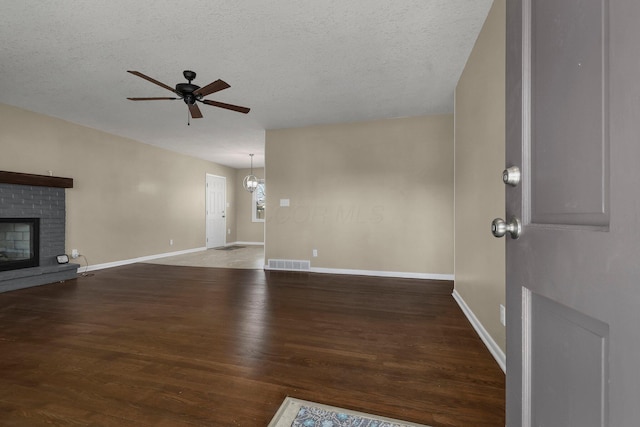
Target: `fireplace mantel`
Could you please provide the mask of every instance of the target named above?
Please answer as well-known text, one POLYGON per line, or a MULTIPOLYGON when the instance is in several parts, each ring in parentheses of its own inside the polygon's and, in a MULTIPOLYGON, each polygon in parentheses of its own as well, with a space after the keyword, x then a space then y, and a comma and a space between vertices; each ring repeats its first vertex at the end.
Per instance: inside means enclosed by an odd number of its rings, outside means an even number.
POLYGON ((0 183, 11 184, 37 186, 65 188, 73 188, 73 178, 58 177, 45 175, 30 174, 13 172, 4 171, 0 171, 0 183))

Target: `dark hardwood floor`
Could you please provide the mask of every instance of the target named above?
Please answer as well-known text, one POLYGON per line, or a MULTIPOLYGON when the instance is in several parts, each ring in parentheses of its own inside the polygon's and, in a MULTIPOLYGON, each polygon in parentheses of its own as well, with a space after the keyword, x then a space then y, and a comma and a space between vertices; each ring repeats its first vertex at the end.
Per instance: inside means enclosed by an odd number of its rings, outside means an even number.
POLYGON ((94 272, 93 276, 45 286, 0 294, 0 425, 7 426, 67 425, 72 426, 266 426, 286 395, 434 426, 504 426, 504 375, 451 297, 452 283, 402 279, 137 264, 94 272))

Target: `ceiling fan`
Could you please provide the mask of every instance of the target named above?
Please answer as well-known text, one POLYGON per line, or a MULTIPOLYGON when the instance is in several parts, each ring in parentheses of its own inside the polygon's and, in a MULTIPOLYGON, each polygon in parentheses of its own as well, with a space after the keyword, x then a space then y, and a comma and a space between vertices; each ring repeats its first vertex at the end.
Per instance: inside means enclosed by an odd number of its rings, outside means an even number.
POLYGON ((195 79, 196 75, 195 71, 186 70, 182 72, 184 77, 189 83, 180 83, 176 84, 175 89, 148 76, 137 71, 126 71, 166 89, 177 95, 177 97, 148 97, 126 98, 133 101, 170 100, 182 99, 188 107, 191 117, 195 119, 203 117, 201 112, 196 102, 200 102, 204 104, 235 111, 246 114, 250 111, 250 108, 224 103, 216 101, 203 99, 207 95, 229 88, 230 85, 219 79, 203 87, 190 83, 195 79))

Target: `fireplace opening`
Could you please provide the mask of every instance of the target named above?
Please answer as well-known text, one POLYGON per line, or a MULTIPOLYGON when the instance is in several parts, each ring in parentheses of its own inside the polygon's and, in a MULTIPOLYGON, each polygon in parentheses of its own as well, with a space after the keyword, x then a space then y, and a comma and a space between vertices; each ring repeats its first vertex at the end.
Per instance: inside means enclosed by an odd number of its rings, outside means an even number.
POLYGON ((24 268, 35 267, 39 266, 39 230, 40 222, 39 218, 0 218, 0 271, 5 271, 24 268))

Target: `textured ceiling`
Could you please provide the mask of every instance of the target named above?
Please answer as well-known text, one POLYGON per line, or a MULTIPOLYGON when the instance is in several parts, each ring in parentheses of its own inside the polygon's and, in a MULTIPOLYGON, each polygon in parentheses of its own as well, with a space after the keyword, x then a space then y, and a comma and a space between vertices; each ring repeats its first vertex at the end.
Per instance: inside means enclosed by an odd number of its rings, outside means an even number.
POLYGON ((256 153, 255 166, 263 165, 265 130, 323 124, 452 112, 455 85, 490 7, 492 0, 197 0, 193 1, 161 0, 0 0, 0 102, 237 168, 249 166, 249 153, 256 153), (204 117, 187 123, 187 109, 182 101, 131 102, 125 98, 169 96, 173 94, 125 71, 137 70, 171 86, 185 81, 181 72, 186 69, 197 71, 196 85, 204 86, 220 77, 232 87, 205 98, 252 108, 248 115, 199 104, 204 117))

